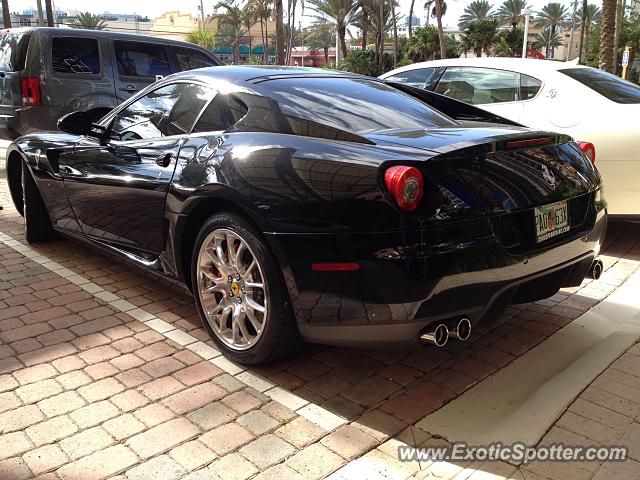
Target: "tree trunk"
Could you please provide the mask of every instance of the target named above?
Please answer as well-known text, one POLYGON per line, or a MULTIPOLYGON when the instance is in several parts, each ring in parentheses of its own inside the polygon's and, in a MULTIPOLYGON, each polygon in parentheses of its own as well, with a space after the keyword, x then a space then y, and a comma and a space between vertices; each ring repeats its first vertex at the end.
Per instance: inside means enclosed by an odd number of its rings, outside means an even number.
POLYGON ((342 59, 343 59, 347 56, 346 39, 346 26, 342 25, 338 25, 337 32, 338 30, 338 39, 342 55, 342 59))
POLYGON ((581 23, 581 29, 579 47, 579 59, 580 63, 584 63, 584 58, 583 53, 585 42, 586 17, 587 13, 588 3, 587 5, 588 0, 583 0, 582 8, 581 23))
POLYGON ((328 66, 329 62, 329 49, 328 47, 324 47, 324 52, 325 62, 325 66, 328 66))
POLYGON ((410 38, 412 35, 412 21, 414 9, 415 0, 411 0, 410 8, 409 12, 408 29, 408 37, 410 38))
POLYGON ((615 73, 615 60, 613 48, 614 46, 615 26, 616 20, 616 0, 603 0, 601 36, 600 47, 600 60, 599 65, 600 69, 610 73, 615 73))
POLYGON ((366 50, 367 48, 367 30, 368 29, 364 28, 362 30, 362 50, 366 50))
POLYGON ((284 46, 285 42, 284 35, 283 14, 284 16, 283 7, 283 0, 275 0, 276 20, 276 62, 280 65, 284 65, 285 61, 285 55, 284 46))
POLYGON ((47 23, 49 27, 53 27, 55 26, 54 19, 52 3, 52 0, 45 0, 45 7, 46 11, 47 23))
POLYGON ((446 59, 446 48, 445 37, 443 29, 442 20, 442 0, 435 0, 436 16, 437 21, 438 33, 440 47, 440 51, 441 59, 446 59))
POLYGON ((11 22, 11 17, 9 7, 8 0, 2 0, 3 17, 4 25, 5 28, 10 28, 12 27, 11 22))
MULTIPOLYGON (((394 43, 394 48, 393 52, 394 58, 394 69, 396 68, 398 59, 398 37, 396 17, 395 4, 395 0, 391 0, 392 12, 393 31, 394 43)), ((411 25, 411 18, 409 21, 409 25, 411 25)))
POLYGON ((264 30, 264 20, 261 14, 260 16, 260 20, 261 40, 263 48, 263 63, 267 64, 266 63, 266 46, 264 30))
POLYGON ((268 63, 269 56, 270 54, 270 50, 268 30, 268 18, 267 16, 265 23, 265 47, 262 48, 266 48, 265 59, 265 64, 268 63))

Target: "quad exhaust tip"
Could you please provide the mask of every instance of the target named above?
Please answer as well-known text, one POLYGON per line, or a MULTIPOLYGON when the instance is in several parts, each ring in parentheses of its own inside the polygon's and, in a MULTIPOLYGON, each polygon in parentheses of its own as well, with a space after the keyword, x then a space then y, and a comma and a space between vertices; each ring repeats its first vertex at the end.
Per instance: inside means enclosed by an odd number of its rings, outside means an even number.
POLYGON ((425 342, 430 343, 438 347, 442 347, 445 346, 449 338, 449 330, 445 324, 441 323, 434 328, 421 335, 420 339, 425 342))
POLYGON ((464 341, 468 340, 471 334, 472 327, 471 323, 469 319, 463 316, 448 332, 450 337, 455 338, 459 340, 464 341))
POLYGON ((604 270, 603 263, 600 259, 596 259, 592 264, 590 271, 590 275, 594 280, 598 280, 601 276, 604 270))

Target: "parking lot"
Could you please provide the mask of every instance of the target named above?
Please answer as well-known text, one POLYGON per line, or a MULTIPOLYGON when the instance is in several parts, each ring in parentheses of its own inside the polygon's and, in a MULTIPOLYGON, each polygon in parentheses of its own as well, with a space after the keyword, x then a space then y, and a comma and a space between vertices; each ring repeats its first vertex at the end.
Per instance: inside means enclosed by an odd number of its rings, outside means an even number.
POLYGON ((640 336, 637 291, 640 280, 640 224, 611 223, 603 252, 606 273, 597 281, 586 280, 579 288, 567 289, 544 301, 510 307, 504 316, 476 327, 469 342, 451 342, 441 350, 427 345, 410 351, 368 351, 309 345, 299 356, 261 367, 247 368, 229 362, 212 346, 190 298, 183 291, 67 240, 35 245, 26 244, 22 219, 11 203, 4 179, 0 179, 0 334, 0 478, 95 479, 120 475, 130 479, 279 479, 492 478, 630 478, 640 467, 640 349, 634 345, 640 336), (562 442, 573 445, 627 445, 630 459, 624 462, 535 462, 520 466, 499 462, 399 462, 398 445, 431 445, 488 438, 540 443, 562 442), (489 411, 520 425, 521 439, 501 419, 493 428, 481 422, 473 429, 447 428, 449 409, 459 418, 469 415, 490 419, 489 411), (526 402, 530 398, 546 398, 536 407, 526 402))

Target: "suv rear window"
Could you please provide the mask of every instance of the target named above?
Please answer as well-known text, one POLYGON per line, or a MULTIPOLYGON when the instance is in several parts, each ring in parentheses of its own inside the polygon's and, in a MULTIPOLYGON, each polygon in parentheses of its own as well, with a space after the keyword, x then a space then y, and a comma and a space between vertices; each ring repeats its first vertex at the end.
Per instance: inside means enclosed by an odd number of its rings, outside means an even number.
POLYGON ((185 48, 176 48, 176 58, 179 70, 183 71, 207 67, 216 65, 216 63, 209 57, 202 52, 196 50, 185 48))
POLYGON ((88 74, 99 74, 101 70, 98 43, 96 39, 75 37, 59 37, 52 39, 52 64, 54 72, 88 74))
POLYGON ((598 69, 592 68, 574 68, 558 70, 562 73, 579 82, 612 101, 622 104, 636 104, 640 103, 640 86, 598 69))
POLYGON ((119 75, 130 76, 154 77, 157 75, 165 76, 171 74, 170 69, 164 46, 145 43, 114 41, 114 46, 119 75))
POLYGON ((30 35, 23 33, 6 33, 0 36, 0 71, 6 72, 10 72, 22 70, 24 67, 26 48, 29 42, 30 35))

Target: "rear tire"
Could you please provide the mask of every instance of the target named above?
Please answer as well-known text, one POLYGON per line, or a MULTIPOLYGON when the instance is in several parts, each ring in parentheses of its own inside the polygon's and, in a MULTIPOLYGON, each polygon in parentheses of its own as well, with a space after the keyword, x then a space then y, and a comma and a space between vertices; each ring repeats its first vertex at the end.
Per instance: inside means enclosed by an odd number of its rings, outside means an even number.
POLYGON ((191 275, 194 297, 205 328, 220 350, 230 359, 241 364, 254 365, 271 361, 291 353, 299 347, 301 342, 295 320, 292 313, 289 297, 280 268, 259 231, 241 216, 228 212, 222 212, 214 215, 205 222, 197 236, 191 266, 191 275))
POLYGON ((26 240, 30 243, 44 242, 55 239, 56 235, 54 231, 46 208, 37 186, 31 175, 27 166, 23 165, 22 170, 23 215, 24 216, 25 234, 26 240))

